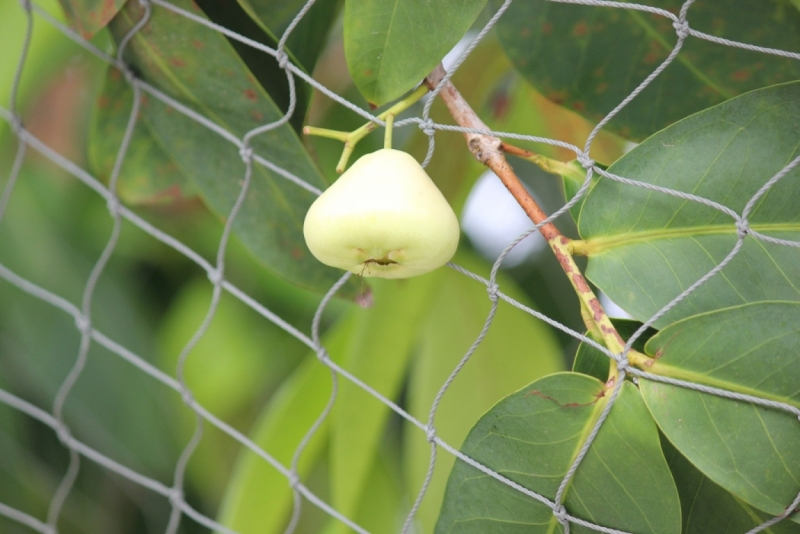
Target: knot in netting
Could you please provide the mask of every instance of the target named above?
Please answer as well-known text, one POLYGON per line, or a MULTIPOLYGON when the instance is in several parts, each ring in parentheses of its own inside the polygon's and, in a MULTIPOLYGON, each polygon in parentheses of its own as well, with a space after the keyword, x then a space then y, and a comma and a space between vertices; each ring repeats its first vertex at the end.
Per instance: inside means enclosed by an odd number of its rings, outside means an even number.
POLYGON ((748 219, 739 219, 736 223, 737 235, 740 239, 744 238, 750 232, 749 223, 748 219))
POLYGON ((687 20, 678 20, 672 23, 675 29, 677 34, 680 39, 685 39, 690 33, 690 28, 687 20))
POLYGON ((278 49, 277 52, 276 57, 278 64, 281 69, 286 69, 289 62, 288 56, 283 49, 278 49))
POLYGON ((213 285, 216 286, 220 284, 223 280, 223 274, 220 269, 213 269, 208 272, 208 278, 213 285))
POLYGON ((252 159, 253 155, 253 150, 250 146, 245 145, 240 148, 239 153, 243 161, 248 162, 252 159))
POLYGON ((82 334, 87 335, 90 333, 92 327, 90 319, 83 315, 81 315, 75 318, 75 323, 76 327, 82 334))
POLYGON ((429 425, 425 427, 426 437, 427 441, 429 442, 433 442, 436 438, 436 430, 434 426, 430 425, 429 425))
POLYGON ((327 362, 329 360, 329 356, 325 348, 319 348, 316 353, 319 360, 323 362, 327 362))
POLYGON ((14 113, 11 118, 11 123, 12 129, 16 136, 21 137, 24 131, 23 123, 21 118, 18 114, 14 113))
POLYGON ((553 514, 559 523, 563 525, 568 525, 568 516, 566 508, 560 504, 553 509, 553 514))
POLYGON ((120 214, 120 210, 121 206, 120 202, 118 198, 112 195, 107 201, 107 208, 111 215, 116 217, 120 214))
POLYGON ((194 401, 194 400, 193 396, 191 392, 188 388, 184 388, 181 393, 181 397, 183 402, 188 405, 192 405, 194 401))
POLYGON ((579 152, 576 158, 587 171, 595 165, 595 161, 589 157, 588 153, 584 152, 579 152))
POLYGON ((20 4, 24 10, 30 12, 32 9, 32 5, 31 0, 20 0, 20 4))
POLYGON ((432 119, 426 119, 419 122, 419 127, 427 136, 431 137, 435 133, 434 122, 432 119))
POLYGON ((487 287, 487 292, 489 296, 490 300, 494 302, 498 300, 499 292, 499 287, 498 285, 493 283, 488 286, 487 287))
POLYGON ((129 84, 133 84, 137 82, 137 78, 133 70, 123 63, 119 68, 125 79, 129 84))
POLYGON ((72 438, 71 434, 68 428, 63 425, 59 425, 56 431, 57 436, 60 442, 65 446, 69 448, 69 443, 72 438))
POLYGON ((289 486, 293 489, 297 489, 298 485, 300 484, 300 480, 299 476, 296 471, 292 471, 288 474, 288 478, 289 486))
POLYGON ((183 502, 183 491, 179 488, 171 488, 169 492, 168 498, 170 502, 173 507, 179 508, 183 502))
POLYGON ((627 355, 623 353, 624 354, 615 354, 614 357, 617 366, 617 370, 621 373, 625 372, 626 373, 628 372, 630 365, 627 355))

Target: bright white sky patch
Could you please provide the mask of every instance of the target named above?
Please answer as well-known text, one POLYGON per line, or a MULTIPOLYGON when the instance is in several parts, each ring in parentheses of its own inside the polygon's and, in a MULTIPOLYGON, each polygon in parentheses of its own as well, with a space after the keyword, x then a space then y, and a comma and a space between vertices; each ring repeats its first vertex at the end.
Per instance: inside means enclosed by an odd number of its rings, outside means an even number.
MULTIPOLYGON (((462 214, 462 228, 473 244, 485 257, 494 260, 517 237, 533 226, 529 218, 493 172, 487 171, 478 180, 469 195, 462 214)), ((526 238, 513 249, 503 262, 503 267, 511 267, 524 262, 546 246, 546 242, 538 231, 526 238)))

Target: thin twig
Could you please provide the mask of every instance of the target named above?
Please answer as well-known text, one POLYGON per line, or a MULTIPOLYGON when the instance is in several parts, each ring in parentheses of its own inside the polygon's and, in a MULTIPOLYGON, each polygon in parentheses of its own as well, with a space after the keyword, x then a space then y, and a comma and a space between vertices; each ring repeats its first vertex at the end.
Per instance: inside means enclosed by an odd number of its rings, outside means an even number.
MULTIPOLYGON (((599 332, 609 350, 617 354, 623 353, 625 343, 614 327, 573 258, 570 245, 572 241, 564 235, 550 222, 546 222, 540 227, 540 231, 547 241, 578 295, 584 309, 583 317, 589 330, 599 332)), ((529 159, 537 155, 526 150, 504 143, 496 137, 484 134, 464 133, 469 148, 475 158, 493 171, 517 201, 534 224, 539 225, 547 219, 547 215, 527 191, 506 159, 504 152, 529 159)), ((450 81, 446 81, 439 94, 456 122, 462 127, 482 131, 490 131, 450 81)), ((441 64, 423 81, 432 92, 447 74, 441 64)), ((642 363, 650 358, 630 350, 628 357, 632 363, 642 363)), ((609 383, 609 387, 613 387, 617 374, 617 367, 612 364, 609 383)))

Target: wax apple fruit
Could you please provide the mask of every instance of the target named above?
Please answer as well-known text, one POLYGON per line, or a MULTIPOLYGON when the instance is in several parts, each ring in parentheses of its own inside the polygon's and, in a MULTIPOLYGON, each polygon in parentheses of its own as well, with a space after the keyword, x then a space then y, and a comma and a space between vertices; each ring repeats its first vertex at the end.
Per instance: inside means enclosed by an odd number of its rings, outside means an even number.
POLYGON ((457 248, 460 232, 457 218, 448 203, 423 169, 413 157, 401 151, 390 149, 382 149, 362 157, 316 200, 309 209, 304 222, 304 234, 306 242, 313 255, 323 263, 361 275, 388 278, 404 278, 423 274, 441 266, 451 259, 457 248))

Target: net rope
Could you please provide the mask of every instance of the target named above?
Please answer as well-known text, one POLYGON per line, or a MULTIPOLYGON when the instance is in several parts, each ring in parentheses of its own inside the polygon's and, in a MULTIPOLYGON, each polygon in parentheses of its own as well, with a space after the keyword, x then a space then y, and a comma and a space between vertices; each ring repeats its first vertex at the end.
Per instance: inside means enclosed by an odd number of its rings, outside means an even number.
MULTIPOLYGON (((798 156, 756 191, 741 213, 703 197, 618 176, 595 165, 588 153, 599 131, 676 59, 685 41, 691 37, 727 46, 799 60, 800 53, 761 47, 712 36, 690 28, 688 15, 694 0, 685 1, 678 14, 645 5, 599 0, 549 0, 606 9, 639 10, 672 20, 677 40, 672 52, 591 131, 583 149, 559 140, 509 132, 483 131, 436 123, 429 117, 433 98, 428 99, 419 116, 396 121, 394 127, 418 126, 430 139, 425 166, 435 151, 434 137, 437 131, 485 134, 503 139, 538 142, 571 150, 588 173, 579 191, 566 205, 510 243, 494 263, 488 279, 452 263, 448 267, 485 286, 491 307, 484 324, 468 351, 443 383, 431 406, 427 421, 422 422, 330 358, 320 339, 320 320, 327 305, 351 275, 347 272, 320 301, 307 335, 225 279, 225 257, 232 226, 248 192, 254 165, 262 166, 296 186, 319 195, 321 190, 257 153, 251 146, 252 138, 288 123, 297 104, 296 78, 369 121, 384 126, 383 120, 341 97, 292 64, 284 49, 289 35, 315 2, 309 0, 295 17, 273 49, 162 0, 138 0, 145 13, 120 42, 115 57, 109 56, 30 0, 19 3, 27 18, 27 25, 7 107, 0 106, 0 117, 10 125, 19 143, 0 202, 0 223, 10 201, 27 151, 35 151, 104 198, 114 227, 85 284, 80 306, 36 284, 0 263, 0 279, 71 316, 80 335, 80 346, 71 370, 59 387, 50 412, 0 388, 0 402, 44 424, 53 431, 70 454, 68 468, 52 498, 46 518, 38 518, 0 502, 0 514, 40 533, 55 534, 61 511, 79 473, 83 458, 167 499, 172 509, 165 533, 174 534, 184 516, 216 532, 235 532, 197 511, 186 501, 183 489, 186 467, 204 434, 204 425, 211 425, 242 445, 284 476, 293 492, 293 510, 285 533, 294 532, 305 500, 359 533, 368 532, 308 489, 298 473, 298 464, 306 446, 329 415, 337 399, 338 381, 344 379, 359 387, 424 433, 430 445, 430 466, 401 530, 408 533, 429 485, 440 449, 526 496, 549 507, 567 534, 575 524, 600 532, 618 534, 623 532, 586 521, 570 514, 563 504, 565 491, 616 401, 626 374, 791 413, 800 420, 800 409, 789 404, 648 373, 630 366, 626 354, 646 329, 722 270, 739 253, 746 237, 800 249, 800 243, 760 234, 749 227, 748 217, 758 201, 780 180, 800 164, 798 156), (587 191, 594 173, 618 182, 706 205, 730 217, 737 227, 737 241, 725 258, 645 322, 627 341, 622 354, 616 354, 587 337, 503 294, 496 278, 505 256, 522 240, 575 205, 587 191), (500 299, 604 353, 616 365, 621 377, 586 441, 562 481, 553 500, 536 493, 471 458, 437 436, 435 418, 440 402, 491 328, 500 299), (332 390, 326 406, 300 442, 289 465, 284 465, 239 431, 210 412, 197 401, 185 381, 184 368, 191 351, 207 331, 225 291, 314 351, 320 364, 331 370, 332 390), (232 143, 239 151, 245 170, 239 194, 226 220, 213 265, 182 242, 144 220, 119 202, 115 188, 145 93, 232 143), (239 137, 137 77, 122 60, 126 45, 145 26, 154 9, 165 9, 273 57, 286 74, 290 90, 288 110, 279 120, 262 125, 239 137), (34 29, 34 15, 122 73, 134 94, 125 132, 107 185, 39 139, 26 128, 17 111, 18 92, 34 29), (108 337, 91 323, 94 289, 116 249, 123 220, 191 260, 206 273, 214 290, 203 322, 180 352, 175 377, 163 372, 132 351, 108 337), (73 437, 63 417, 64 406, 86 363, 89 348, 94 342, 176 393, 196 417, 195 430, 176 463, 171 486, 133 470, 73 437)), ((507 9, 512 0, 505 1, 456 61, 444 80, 450 78, 507 9)), ((800 505, 800 493, 783 512, 748 532, 758 533, 789 515, 800 505)))

